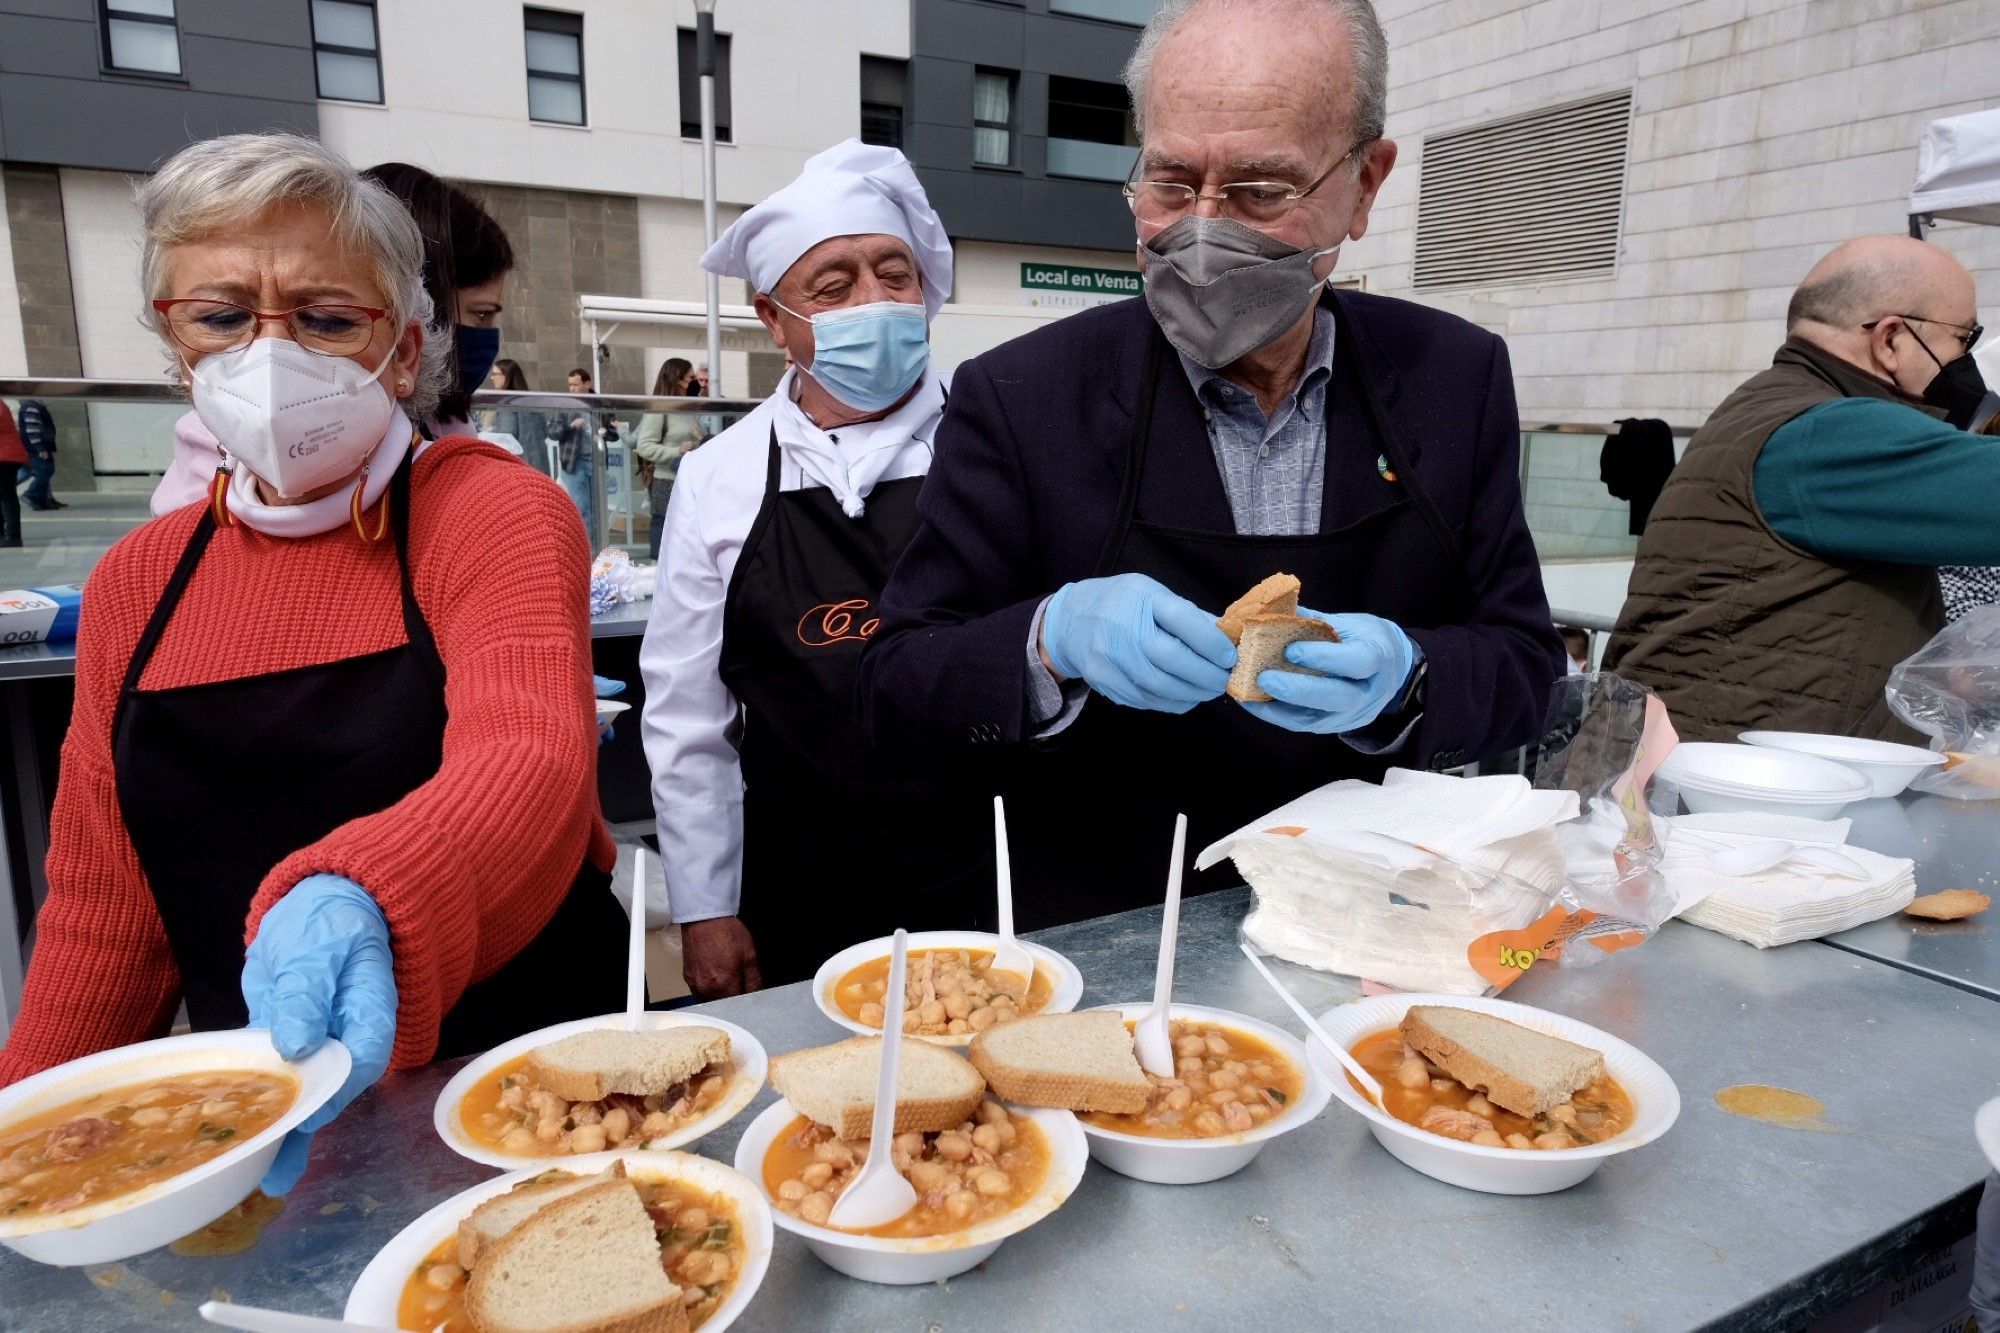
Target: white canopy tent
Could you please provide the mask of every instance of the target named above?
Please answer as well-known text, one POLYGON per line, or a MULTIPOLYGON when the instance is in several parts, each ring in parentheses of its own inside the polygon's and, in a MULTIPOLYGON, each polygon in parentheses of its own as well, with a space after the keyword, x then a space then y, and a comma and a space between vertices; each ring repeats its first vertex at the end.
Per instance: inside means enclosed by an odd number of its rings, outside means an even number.
POLYGON ((2000 225, 2000 108, 1936 120, 1927 125, 1918 145, 1918 166, 1908 208, 1913 221, 1922 217, 2000 225))
MULTIPOLYGON (((592 349, 592 373, 600 392, 616 391, 603 383, 599 348, 609 346, 669 348, 695 359, 706 356, 706 307, 702 302, 583 294, 578 298, 581 336, 592 349)), ((984 305, 949 303, 941 309, 930 330, 934 362, 942 371, 1070 311, 1045 307, 984 305)), ((767 332, 749 305, 721 305, 721 345, 724 350, 759 352, 774 350, 767 332)), ((742 386, 725 385, 732 392, 742 386)))

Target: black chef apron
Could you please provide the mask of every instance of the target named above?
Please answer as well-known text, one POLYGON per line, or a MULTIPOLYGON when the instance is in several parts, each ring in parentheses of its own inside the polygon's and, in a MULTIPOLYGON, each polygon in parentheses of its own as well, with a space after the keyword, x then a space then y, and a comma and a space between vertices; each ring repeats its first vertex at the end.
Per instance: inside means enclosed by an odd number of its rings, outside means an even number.
MULTIPOLYGON (((257 887, 281 860, 350 821, 386 809, 434 776, 440 766, 445 723, 444 666, 410 583, 407 544, 412 450, 391 481, 390 498, 406 644, 314 666, 167 689, 140 689, 144 671, 216 528, 213 510, 207 506, 134 650, 113 720, 114 776, 123 818, 160 915, 180 977, 192 1026, 198 1030, 240 1027, 248 1020, 241 989, 246 915, 257 887)), ((443 1022, 437 1058, 478 1051, 548 1023, 619 1010, 623 1003, 623 969, 608 963, 623 957, 624 915, 609 891, 609 876, 585 859, 551 921, 521 953, 490 976, 469 986, 443 1022)))
MULTIPOLYGON (((1073 724, 1025 762, 1009 796, 1018 927, 1032 929, 1155 903, 1163 898, 1176 813, 1189 816, 1187 894, 1241 883, 1228 862, 1196 877, 1191 863, 1202 848, 1283 802, 1336 778, 1378 779, 1398 758, 1363 755, 1337 736, 1297 733, 1269 724, 1225 696, 1180 715, 1122 707, 1094 697, 1073 724)), ((1362 367, 1362 350, 1335 298, 1336 364, 1347 367, 1346 385, 1336 372, 1327 393, 1354 392, 1366 405, 1371 428, 1367 439, 1326 439, 1326 484, 1355 474, 1359 458, 1372 478, 1380 456, 1396 480, 1384 505, 1334 530, 1296 536, 1260 536, 1177 528, 1149 521, 1138 512, 1156 394, 1169 353, 1162 335, 1153 329, 1139 391, 1118 510, 1094 575, 1141 573, 1216 614, 1264 578, 1285 571, 1301 579, 1302 604, 1320 612, 1369 612, 1411 630, 1451 623, 1462 616, 1466 600, 1456 538, 1416 482, 1412 461, 1362 367)))
POLYGON ((782 454, 774 427, 770 438, 765 493, 730 580, 725 603, 719 675, 744 710, 740 755, 745 785, 742 887, 738 914, 754 938, 761 978, 768 987, 809 978, 830 953, 896 929, 989 928, 993 912, 990 789, 983 797, 937 757, 890 752, 868 742, 856 713, 856 684, 861 653, 876 628, 876 602, 895 562, 916 531, 920 476, 877 483, 860 517, 849 517, 827 487, 780 491, 782 454))

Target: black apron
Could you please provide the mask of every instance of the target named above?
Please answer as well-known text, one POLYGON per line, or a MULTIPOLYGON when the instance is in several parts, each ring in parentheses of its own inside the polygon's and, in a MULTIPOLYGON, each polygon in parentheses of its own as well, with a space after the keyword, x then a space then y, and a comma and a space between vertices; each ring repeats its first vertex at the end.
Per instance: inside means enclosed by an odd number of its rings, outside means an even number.
MULTIPOLYGON (((248 1020, 240 985, 246 915, 257 887, 278 862, 351 820, 384 810, 430 779, 440 767, 445 720, 444 666, 410 584, 407 543, 412 453, 398 470, 389 493, 406 644, 319 665, 168 689, 141 690, 144 671, 216 528, 212 507, 203 513, 134 650, 113 721, 114 777, 122 815, 160 915, 180 976, 192 1026, 198 1030, 240 1027, 248 1020)), ((625 915, 609 892, 609 876, 585 858, 549 924, 518 956, 469 988, 443 1021, 437 1058, 478 1051, 545 1024, 618 1010, 623 1002, 622 969, 604 965, 621 954, 625 915)))
MULTIPOLYGON (((1363 755, 1337 736, 1294 733, 1265 722, 1224 696, 1179 715, 1116 706, 1103 698, 1092 698, 1075 722, 1024 762, 1008 796, 1018 928, 1033 929, 1156 903, 1163 897, 1176 813, 1189 816, 1187 894, 1241 883, 1228 861, 1198 876, 1191 866, 1201 849, 1270 809, 1319 785, 1341 778, 1375 779, 1402 758, 1363 755)), ((1380 456, 1400 486, 1387 504, 1332 531, 1296 536, 1261 536, 1170 527, 1146 520, 1138 511, 1162 366, 1171 356, 1162 334, 1153 329, 1136 406, 1117 513, 1094 575, 1140 572, 1216 614, 1271 573, 1289 572, 1301 579, 1303 605, 1324 612, 1367 612, 1412 629, 1450 623, 1462 616, 1466 600, 1456 538, 1416 481, 1412 461, 1361 365, 1362 349, 1335 298, 1336 357, 1327 397, 1351 390, 1366 404, 1371 428, 1367 439, 1326 439, 1328 483, 1355 470, 1334 465, 1350 455, 1365 458, 1369 474, 1380 456)))
POLYGON ((742 888, 738 914, 754 938, 761 978, 767 987, 809 978, 830 953, 896 929, 990 928, 993 907, 990 800, 939 758, 887 751, 868 742, 856 713, 857 676, 861 653, 876 627, 876 602, 894 563, 917 530, 921 476, 878 483, 862 516, 851 519, 825 487, 780 491, 782 451, 772 428, 764 498, 735 566, 726 596, 719 672, 745 714, 739 750, 745 786, 742 888))

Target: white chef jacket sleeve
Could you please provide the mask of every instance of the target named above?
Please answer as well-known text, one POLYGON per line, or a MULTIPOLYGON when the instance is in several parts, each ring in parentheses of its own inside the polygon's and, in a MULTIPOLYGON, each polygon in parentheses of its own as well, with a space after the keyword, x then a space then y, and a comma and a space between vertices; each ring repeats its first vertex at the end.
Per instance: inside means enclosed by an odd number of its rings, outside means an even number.
POLYGON ((641 730, 651 772, 661 860, 671 916, 679 923, 736 914, 740 898, 743 837, 743 783, 738 748, 741 709, 718 675, 727 584, 702 533, 700 480, 685 476, 674 487, 665 520, 654 601, 639 661, 646 691, 641 730))

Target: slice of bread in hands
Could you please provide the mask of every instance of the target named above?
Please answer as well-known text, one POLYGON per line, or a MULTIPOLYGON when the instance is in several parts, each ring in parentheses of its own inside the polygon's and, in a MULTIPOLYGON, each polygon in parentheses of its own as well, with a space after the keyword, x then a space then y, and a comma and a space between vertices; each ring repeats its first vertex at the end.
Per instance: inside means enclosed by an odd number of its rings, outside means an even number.
POLYGON ((1020 1104, 1069 1110, 1135 1114, 1145 1109, 1152 1087, 1135 1055, 1133 1035, 1119 1014, 1107 1010, 1030 1016, 987 1028, 971 1041, 969 1059, 997 1096, 1020 1104))
POLYGON ((654 1224, 635 1186, 627 1180, 598 1184, 543 1207, 493 1245, 470 1275, 465 1298, 466 1313, 481 1333, 684 1333, 688 1326, 683 1292, 665 1273, 654 1224))
POLYGON ((597 1175, 561 1175, 555 1180, 533 1180, 524 1182, 508 1192, 486 1200, 461 1221, 458 1228, 457 1255, 460 1266, 470 1271, 488 1248, 543 1207, 582 1191, 625 1176, 624 1162, 619 1161, 597 1175))
POLYGON ((1401 1023, 1401 1035, 1407 1044, 1465 1086, 1484 1093, 1493 1103, 1522 1116, 1538 1116, 1561 1104, 1606 1072, 1601 1053, 1487 1013, 1449 1006, 1412 1006, 1401 1023))
POLYGON ((1294 615, 1298 612, 1301 584, 1297 577, 1287 573, 1278 573, 1267 577, 1231 604, 1217 621, 1218 626, 1232 641, 1240 644, 1247 619, 1260 615, 1294 615))
POLYGON ((570 1101, 599 1101, 613 1093, 641 1096, 663 1093, 694 1076, 710 1064, 729 1059, 730 1044, 727 1032, 707 1026, 680 1026, 650 1031, 604 1028, 575 1033, 532 1051, 527 1069, 542 1087, 570 1101))
POLYGON ((1258 615, 1247 619, 1239 644, 1238 660, 1230 675, 1226 692, 1230 698, 1245 702, 1270 700, 1271 696, 1258 685, 1257 678, 1262 671, 1274 669, 1309 675, 1322 675, 1286 661, 1285 652, 1292 643, 1302 641, 1339 642, 1338 635, 1328 623, 1313 617, 1294 615, 1258 615))
MULTIPOLYGON (((881 1037, 856 1037, 834 1044, 771 1057, 769 1068, 770 1083, 800 1112, 847 1140, 866 1140, 871 1134, 881 1037)), ((971 1064, 952 1049, 907 1037, 901 1046, 897 1075, 898 1097, 894 1124, 896 1132, 937 1132, 955 1128, 971 1117, 985 1095, 985 1082, 971 1064)))

